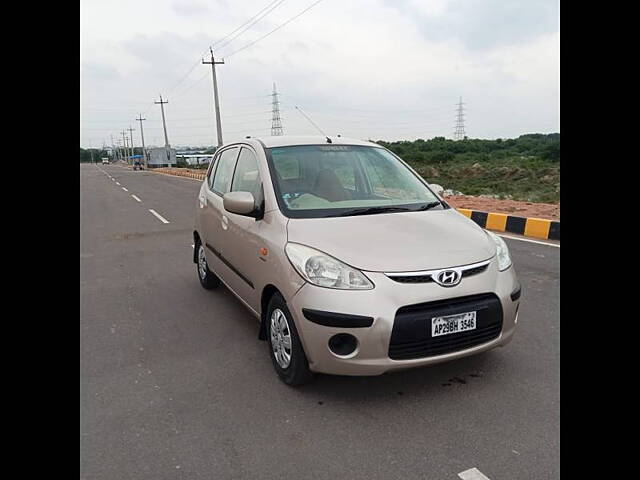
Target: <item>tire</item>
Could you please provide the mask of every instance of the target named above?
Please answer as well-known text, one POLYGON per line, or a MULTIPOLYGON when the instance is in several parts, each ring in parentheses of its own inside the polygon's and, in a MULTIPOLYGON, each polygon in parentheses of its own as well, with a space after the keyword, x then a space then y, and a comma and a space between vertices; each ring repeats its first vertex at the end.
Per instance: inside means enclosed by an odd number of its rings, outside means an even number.
POLYGON ((197 253, 196 269, 200 283, 204 289, 210 290, 219 287, 221 282, 215 274, 208 269, 203 245, 198 241, 195 246, 197 253))
POLYGON ((310 370, 295 324, 283 298, 279 293, 275 293, 270 299, 267 309, 266 326, 270 357, 280 379, 289 386, 298 386, 308 383, 313 380, 314 375, 310 370), (272 321, 274 325, 274 334, 272 338, 272 321), (290 348, 286 346, 287 342, 290 348))

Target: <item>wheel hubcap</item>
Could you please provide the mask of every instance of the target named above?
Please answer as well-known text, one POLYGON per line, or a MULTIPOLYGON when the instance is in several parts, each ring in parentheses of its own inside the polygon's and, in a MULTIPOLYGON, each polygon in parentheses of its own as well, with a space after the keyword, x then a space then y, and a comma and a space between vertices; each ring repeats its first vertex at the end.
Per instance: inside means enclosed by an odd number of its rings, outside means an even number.
POLYGON ((205 256, 204 251, 204 249, 201 244, 199 247, 198 254, 198 268, 199 274, 201 279, 205 279, 205 278, 207 274, 207 265, 205 256))
POLYGON ((273 353, 279 366, 285 370, 290 364, 292 351, 291 332, 286 317, 280 309, 276 309, 271 313, 270 326, 270 336, 273 353))

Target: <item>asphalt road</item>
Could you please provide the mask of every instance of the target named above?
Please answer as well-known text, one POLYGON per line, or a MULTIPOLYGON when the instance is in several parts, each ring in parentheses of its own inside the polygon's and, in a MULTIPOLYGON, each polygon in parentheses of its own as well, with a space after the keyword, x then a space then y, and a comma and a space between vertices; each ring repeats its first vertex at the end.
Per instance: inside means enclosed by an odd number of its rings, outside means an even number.
POLYGON ((192 226, 199 181, 125 169, 120 166, 80 165, 81 194, 80 198, 81 244, 80 391, 81 479, 282 479, 286 478, 355 479, 457 479, 460 472, 475 467, 492 480, 559 479, 559 247, 506 239, 523 289, 518 331, 510 345, 477 356, 435 366, 376 377, 318 376, 313 384, 296 390, 280 383, 269 360, 267 343, 257 340, 257 322, 226 288, 209 291, 200 288, 192 258, 192 226), (163 223, 148 210, 153 209, 170 223, 163 223))

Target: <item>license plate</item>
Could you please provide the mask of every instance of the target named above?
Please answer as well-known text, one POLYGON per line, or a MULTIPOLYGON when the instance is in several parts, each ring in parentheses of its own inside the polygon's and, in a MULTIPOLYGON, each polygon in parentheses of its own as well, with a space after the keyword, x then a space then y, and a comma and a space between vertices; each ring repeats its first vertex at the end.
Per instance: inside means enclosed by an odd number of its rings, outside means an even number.
POLYGON ((462 332, 476 329, 476 311, 458 314, 432 318, 432 337, 462 332))

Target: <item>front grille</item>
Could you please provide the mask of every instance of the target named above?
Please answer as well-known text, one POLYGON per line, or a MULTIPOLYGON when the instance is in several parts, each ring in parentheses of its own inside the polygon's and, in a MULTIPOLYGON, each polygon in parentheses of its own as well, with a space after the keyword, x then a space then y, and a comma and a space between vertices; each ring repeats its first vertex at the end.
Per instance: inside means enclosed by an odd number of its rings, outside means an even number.
POLYGON ((463 278, 466 277, 480 273, 486 270, 488 266, 488 264, 484 265, 482 265, 471 269, 465 270, 463 271, 461 275, 463 278))
POLYGON ((388 277, 393 280, 400 283, 423 283, 434 282, 432 275, 428 274, 427 275, 415 276, 398 276, 388 277))
MULTIPOLYGON (((400 276, 389 276, 390 279, 400 283, 425 283, 434 282, 431 274, 424 274, 426 275, 412 276, 408 275, 400 276)), ((489 264, 485 264, 471 269, 465 270, 461 272, 461 277, 466 277, 480 273, 486 270, 489 264)))
POLYGON ((424 303, 402 307, 396 313, 389 348, 389 358, 396 360, 414 359, 440 355, 462 350, 488 342, 498 337, 502 329, 503 313, 500 301, 495 294, 490 293, 424 303), (462 313, 476 311, 476 329, 469 331, 431 338, 431 318, 462 313))

